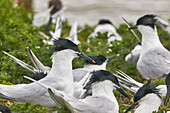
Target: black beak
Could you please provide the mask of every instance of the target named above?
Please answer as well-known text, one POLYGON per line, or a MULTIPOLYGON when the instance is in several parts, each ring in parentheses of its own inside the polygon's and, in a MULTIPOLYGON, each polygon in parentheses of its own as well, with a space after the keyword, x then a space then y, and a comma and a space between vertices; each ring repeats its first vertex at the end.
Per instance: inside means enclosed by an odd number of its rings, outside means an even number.
POLYGON ((107 58, 107 62, 108 62, 117 57, 118 56, 120 56, 120 54, 116 54, 116 55, 111 56, 107 58))
POLYGON ((125 112, 126 113, 132 109, 134 109, 137 104, 137 103, 134 102, 125 112))
POLYGON ((123 95, 128 98, 131 102, 135 102, 133 100, 122 88, 118 87, 115 89, 117 90, 123 95))
POLYGON ((170 85, 167 85, 167 93, 165 98, 164 105, 167 106, 168 101, 169 103, 170 93, 170 85))
POLYGON ((96 63, 93 59, 88 56, 83 54, 84 53, 78 52, 77 54, 78 56, 90 61, 92 61, 92 63, 96 63))
POLYGON ((127 27, 127 31, 133 29, 137 29, 137 25, 133 25, 135 26, 132 26, 128 28, 127 27))

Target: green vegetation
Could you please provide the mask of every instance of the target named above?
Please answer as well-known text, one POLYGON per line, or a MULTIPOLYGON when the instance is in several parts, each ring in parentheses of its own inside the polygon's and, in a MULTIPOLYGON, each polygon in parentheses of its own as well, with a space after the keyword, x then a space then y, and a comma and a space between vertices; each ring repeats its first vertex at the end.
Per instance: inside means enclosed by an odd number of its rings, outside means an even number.
MULTIPOLYGON (((10 58, 3 53, 3 51, 6 51, 20 59, 26 63, 33 65, 30 60, 27 52, 26 47, 30 47, 33 52, 37 55, 40 60, 44 65, 51 66, 51 62, 50 57, 52 54, 52 46, 47 45, 43 43, 43 37, 38 34, 39 31, 45 32, 43 28, 37 28, 32 25, 33 13, 28 11, 22 7, 17 7, 13 8, 13 0, 0 0, 0 83, 5 84, 11 84, 30 83, 22 77, 25 75, 32 76, 32 73, 28 72, 28 71, 17 64, 10 58)), ((88 55, 103 55, 106 57, 116 54, 120 54, 120 56, 111 62, 107 66, 107 70, 112 72, 116 69, 120 69, 129 75, 136 80, 143 83, 147 82, 144 80, 136 69, 136 65, 132 63, 125 62, 124 58, 135 46, 138 43, 136 39, 130 31, 126 31, 127 26, 123 24, 118 27, 117 30, 124 40, 112 42, 110 47, 107 43, 106 34, 101 34, 99 39, 90 38, 90 43, 86 42, 88 35, 93 32, 95 26, 84 25, 85 30, 78 34, 78 37, 81 42, 81 45, 79 45, 80 50, 84 53, 88 55), (90 50, 90 52, 86 50, 90 50)), ((25 103, 19 103, 9 102, 12 104, 8 104, 8 101, 1 101, 1 103, 8 105, 13 112, 22 113, 49 113, 53 111, 43 106, 37 104, 25 103)), ((117 92, 115 90, 115 94, 119 102, 120 108, 120 113, 122 113, 131 104, 117 92)), ((69 35, 70 27, 66 19, 63 23, 63 27, 62 36, 63 38, 69 35)), ((169 37, 166 33, 161 40, 165 47, 170 50, 170 42, 169 37)), ((83 59, 79 58, 75 58, 73 62, 73 67, 78 68, 83 66, 83 59)), ((160 36, 164 34, 164 30, 158 29, 158 33, 160 36)), ((158 81, 157 79, 154 83, 160 84, 164 84, 164 80, 158 81)), ((50 28, 53 32, 56 24, 52 24, 50 28)), ((56 108, 60 113, 66 113, 62 109, 56 108)), ((160 107, 159 113, 164 109, 167 108, 160 107)), ((134 95, 127 91, 132 97, 134 95)))

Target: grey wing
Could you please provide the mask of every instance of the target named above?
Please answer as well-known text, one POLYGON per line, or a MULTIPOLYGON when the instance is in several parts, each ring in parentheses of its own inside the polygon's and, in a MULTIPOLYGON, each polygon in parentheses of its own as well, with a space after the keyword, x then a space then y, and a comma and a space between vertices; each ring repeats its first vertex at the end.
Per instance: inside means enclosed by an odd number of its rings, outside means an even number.
POLYGON ((88 69, 82 68, 78 68, 80 69, 75 69, 72 71, 73 75, 73 78, 75 82, 78 82, 89 72, 88 69))
POLYGON ((26 84, 10 85, 0 85, 0 93, 6 96, 7 97, 13 98, 17 101, 24 102, 30 102, 34 100, 34 98, 35 98, 47 92, 44 88, 34 83, 30 83, 32 84, 26 84))
POLYGON ((150 60, 154 60, 152 65, 158 69, 158 70, 161 69, 164 74, 168 74, 170 71, 170 52, 166 49, 162 49, 156 48, 158 49, 154 49, 153 53, 151 50, 151 54, 148 54, 151 56, 147 56, 152 59, 150 60))
MULTIPOLYGON (((117 105, 114 105, 114 103, 107 99, 103 97, 101 97, 89 96, 89 97, 79 100, 83 103, 78 103, 80 104, 75 103, 76 105, 71 104, 73 105, 71 106, 75 106, 75 108, 79 110, 81 113, 117 113, 115 112, 114 112, 114 107, 117 105)), ((117 112, 118 110, 115 109, 117 112)))
POLYGON ((74 112, 75 111, 81 111, 81 109, 78 109, 84 107, 86 104, 85 103, 78 100, 78 99, 71 96, 69 96, 64 93, 57 91, 59 90, 50 89, 49 87, 48 91, 51 97, 56 104, 61 107, 65 109, 68 109, 74 112))
POLYGON ((138 71, 139 69, 140 71, 140 72, 143 76, 144 78, 149 79, 147 78, 152 79, 162 77, 163 75, 168 74, 168 73, 170 70, 170 52, 164 48, 156 48, 153 50, 151 50, 142 54, 142 57, 141 55, 137 64, 138 71))

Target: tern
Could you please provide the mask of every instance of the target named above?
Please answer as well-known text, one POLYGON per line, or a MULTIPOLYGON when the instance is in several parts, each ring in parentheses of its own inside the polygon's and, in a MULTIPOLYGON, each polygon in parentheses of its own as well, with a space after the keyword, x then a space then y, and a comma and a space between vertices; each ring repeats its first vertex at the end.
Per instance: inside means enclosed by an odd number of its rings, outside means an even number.
POLYGON ((92 96, 89 96, 84 99, 78 99, 74 97, 70 96, 63 92, 59 91, 44 84, 38 81, 36 83, 40 84, 41 85, 47 89, 51 97, 56 104, 61 107, 65 109, 69 109, 72 113, 118 113, 119 109, 118 103, 113 93, 113 90, 117 90, 125 96, 131 100, 131 98, 121 89, 117 78, 111 73, 107 71, 103 70, 99 70, 99 71, 90 72, 93 74, 88 82, 88 84, 84 87, 88 90, 90 86, 92 89, 92 96))
MULTIPOLYGON (((132 28, 130 31, 132 32, 137 39, 138 41, 138 43, 135 47, 131 52, 131 53, 128 54, 125 58, 126 61, 129 62, 133 63, 137 63, 138 60, 140 55, 141 49, 142 48, 141 41, 139 37, 135 32, 135 30, 134 32, 132 28)), ((159 25, 161 28, 166 29, 165 31, 168 33, 168 29, 169 31, 170 29, 167 22, 163 20, 162 19, 157 17, 156 20, 156 21, 159 25)), ((129 23, 122 17, 123 19, 126 23, 128 27, 130 27, 129 23)))
POLYGON ((169 73, 166 77, 165 81, 167 88, 167 93, 165 98, 164 105, 167 105, 168 101, 169 103, 170 93, 170 71, 169 73))
POLYGON ((99 35, 97 34, 98 32, 103 33, 108 32, 107 36, 110 37, 108 39, 108 43, 109 43, 115 40, 121 41, 122 39, 122 38, 117 32, 111 21, 106 19, 100 19, 97 26, 94 31, 95 32, 91 33, 89 37, 96 37, 99 35))
POLYGON ((143 77, 144 79, 151 80, 153 79, 162 77, 163 75, 167 75, 170 69, 170 53, 166 48, 165 49, 161 43, 157 34, 155 23, 156 19, 156 15, 149 14, 143 16, 137 20, 137 24, 136 25, 129 28, 130 29, 136 29, 136 28, 141 32, 142 36, 142 47, 139 59, 137 63, 137 68, 140 73, 143 77))
MULTIPOLYGON (((72 60, 76 57, 83 57, 92 61, 92 62, 96 62, 89 57, 81 53, 77 45, 75 44, 71 41, 67 39, 62 39, 60 38, 61 34, 61 19, 62 18, 58 17, 56 26, 56 30, 55 34, 53 38, 54 44, 53 42, 54 47, 53 49, 54 51, 52 57, 52 66, 51 70, 46 77, 40 80, 39 81, 50 86, 55 88, 56 89, 64 92, 68 94, 69 95, 73 95, 74 91, 73 81, 72 68, 72 60)), ((38 103, 45 106, 50 107, 50 108, 54 106, 54 103, 51 99, 48 93, 48 91, 41 87, 40 88, 38 84, 34 83, 29 83, 31 84, 27 84, 7 85, 0 85, 0 98, 5 98, 10 99, 21 102, 27 102, 38 103)))
POLYGON ((106 70, 106 64, 113 59, 118 56, 120 55, 118 54, 111 56, 107 58, 102 55, 96 56, 90 56, 91 59, 92 57, 93 61, 94 59, 96 63, 92 63, 87 60, 85 62, 84 68, 80 68, 76 69, 73 70, 74 88, 75 88, 74 95, 74 97, 79 98, 84 98, 86 96, 85 91, 83 88, 87 83, 91 76, 92 75, 91 72, 99 70, 106 70))
POLYGON ((134 113, 152 113, 154 111, 158 111, 159 106, 161 105, 162 99, 162 98, 159 93, 159 89, 158 89, 152 84, 148 83, 144 85, 143 85, 137 92, 135 95, 134 99, 134 103, 124 112, 126 113, 132 109, 136 108, 134 107, 138 105, 139 105, 136 109, 134 113))

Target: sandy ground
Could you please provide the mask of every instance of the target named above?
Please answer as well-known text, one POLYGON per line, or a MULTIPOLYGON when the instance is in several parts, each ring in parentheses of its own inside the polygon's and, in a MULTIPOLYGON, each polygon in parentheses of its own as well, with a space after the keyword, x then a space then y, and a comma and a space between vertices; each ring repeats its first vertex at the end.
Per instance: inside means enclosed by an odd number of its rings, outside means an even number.
POLYGON ((88 24, 93 25, 97 24, 98 20, 102 18, 106 18, 111 20, 114 24, 115 25, 117 26, 123 22, 121 18, 122 16, 130 22, 134 22, 135 23, 137 19, 141 16, 145 14, 152 13, 156 14, 166 19, 170 18, 170 0, 125 0, 62 0, 63 4, 63 5, 67 7, 67 9, 64 14, 65 18, 67 18, 71 24, 75 21, 79 21, 77 22, 81 25, 88 24))

